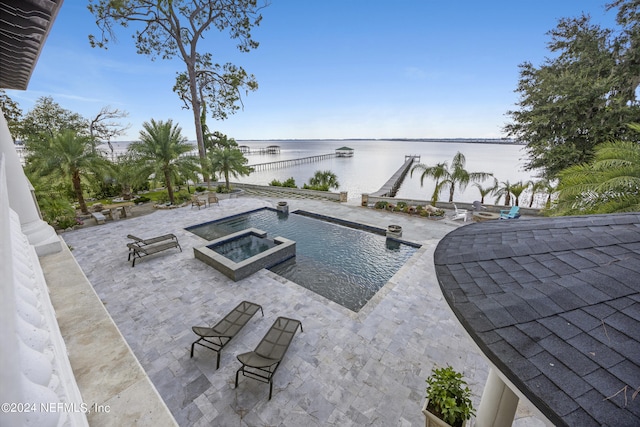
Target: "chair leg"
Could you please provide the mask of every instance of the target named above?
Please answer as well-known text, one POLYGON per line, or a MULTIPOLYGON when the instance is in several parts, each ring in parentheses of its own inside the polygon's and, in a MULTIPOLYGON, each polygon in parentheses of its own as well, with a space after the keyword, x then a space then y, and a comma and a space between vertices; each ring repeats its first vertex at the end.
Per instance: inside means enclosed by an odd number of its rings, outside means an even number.
POLYGON ((198 341, 193 342, 191 346, 190 357, 191 358, 193 358, 194 350, 194 348, 195 344, 200 340, 196 340, 198 341))
POLYGON ((271 379, 270 382, 270 387, 269 396, 268 400, 271 400, 272 394, 273 385, 273 381, 271 379))
POLYGON ((240 370, 242 369, 242 367, 236 371, 235 382, 235 388, 239 387, 238 386, 238 382, 240 370))
POLYGON ((220 363, 220 351, 215 352, 217 353, 217 359, 216 370, 219 369, 220 363))

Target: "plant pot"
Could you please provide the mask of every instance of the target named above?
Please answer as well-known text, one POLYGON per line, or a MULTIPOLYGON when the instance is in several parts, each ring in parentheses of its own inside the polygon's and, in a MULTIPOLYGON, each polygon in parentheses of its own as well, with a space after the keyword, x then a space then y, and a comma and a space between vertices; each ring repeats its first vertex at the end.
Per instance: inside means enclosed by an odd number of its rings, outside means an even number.
MULTIPOLYGON (((426 398, 424 404, 422 408, 422 412, 425 416, 425 427, 453 427, 429 411, 427 408, 429 400, 426 398)), ((470 422, 466 421, 468 422, 463 423, 463 426, 468 426, 470 422)))
POLYGON ((425 417, 425 427, 451 427, 450 425, 434 415, 434 414, 427 410, 429 400, 427 398, 422 408, 422 412, 425 417))

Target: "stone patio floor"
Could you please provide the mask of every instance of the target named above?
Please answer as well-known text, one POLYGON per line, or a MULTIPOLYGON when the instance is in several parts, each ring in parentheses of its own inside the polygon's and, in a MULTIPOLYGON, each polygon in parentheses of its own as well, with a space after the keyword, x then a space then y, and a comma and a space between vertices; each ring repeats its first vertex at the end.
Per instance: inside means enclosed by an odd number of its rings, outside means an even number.
MULTIPOLYGON (((360 207, 351 202, 346 204, 318 200, 288 199, 290 211, 301 209, 385 228, 391 223, 403 226, 403 238, 424 245, 359 313, 355 313, 267 270, 263 270, 237 283, 194 258, 193 247, 205 245, 205 241, 186 231, 185 227, 265 206, 274 207, 279 199, 259 197, 220 200, 219 206, 198 209, 189 207, 158 211, 144 216, 66 232, 62 236, 156 388, 181 426, 326 426, 424 426, 421 408, 424 401, 425 380, 434 365, 451 365, 464 373, 474 394, 474 404, 478 406, 489 367, 445 302, 438 285, 433 265, 433 253, 440 238, 463 223, 446 219, 437 221, 360 207), (305 331, 296 335, 274 379, 273 399, 267 401, 269 385, 241 377, 238 388, 234 388, 235 371, 240 367, 235 355, 253 349, 278 315, 300 319, 305 331), (243 299, 263 305, 264 317, 257 314, 222 352, 220 369, 215 369, 215 353, 200 347, 189 357, 189 346, 196 338, 190 326, 213 324, 243 299), (170 250, 137 261, 134 269, 127 260, 127 233, 146 238, 167 233, 176 234, 184 251, 170 250)), ((544 426, 521 401, 514 426, 544 426)))

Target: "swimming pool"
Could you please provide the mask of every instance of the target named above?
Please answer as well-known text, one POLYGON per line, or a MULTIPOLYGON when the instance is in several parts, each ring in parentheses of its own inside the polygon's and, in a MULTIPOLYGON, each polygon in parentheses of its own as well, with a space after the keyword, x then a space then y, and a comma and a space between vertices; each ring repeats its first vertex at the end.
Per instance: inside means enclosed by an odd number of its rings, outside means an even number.
MULTIPOLYGON (((338 224, 341 220, 334 219, 330 222, 310 216, 308 212, 296 211, 286 216, 269 207, 256 210, 187 228, 185 229, 207 240, 213 240, 252 227, 266 231, 272 237, 281 236, 296 242, 296 257, 270 268, 271 271, 356 312, 360 310, 387 282, 414 253, 420 246, 387 238, 383 235, 354 228, 357 224, 348 223, 349 226, 338 224)), ((382 229, 369 229, 382 233, 382 229)))

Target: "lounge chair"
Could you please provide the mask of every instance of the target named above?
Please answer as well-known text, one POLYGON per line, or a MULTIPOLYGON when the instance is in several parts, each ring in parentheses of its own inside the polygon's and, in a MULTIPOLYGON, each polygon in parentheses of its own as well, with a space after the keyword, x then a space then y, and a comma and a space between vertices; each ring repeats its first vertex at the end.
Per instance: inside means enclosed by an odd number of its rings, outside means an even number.
POLYGON ((126 244, 129 250, 128 257, 128 261, 132 259, 132 267, 135 267, 136 258, 140 258, 170 249, 177 248, 182 252, 181 247, 176 236, 172 234, 169 234, 149 239, 141 239, 128 234, 128 237, 136 240, 135 242, 126 244))
POLYGON ((454 220, 463 219, 465 223, 467 220, 468 209, 458 209, 456 205, 454 204, 453 203, 454 209, 454 213, 451 219, 454 220))
POLYGON ((206 207, 206 204, 207 202, 198 198, 198 196, 194 195, 191 198, 191 207, 196 206, 197 206, 199 210, 201 205, 206 207))
POLYGON ((269 401, 272 396, 273 382, 273 378, 299 326, 302 333, 303 331, 301 321, 284 317, 278 317, 274 323, 260 342, 254 351, 241 354, 236 357, 242 365, 236 373, 235 383, 235 387, 238 388, 238 379, 240 372, 245 376, 270 384, 269 401))
POLYGON ((519 207, 517 206, 512 206, 510 210, 500 210, 500 219, 512 219, 519 218, 520 216, 519 211, 519 207))
POLYGON ((126 237, 133 240, 138 244, 141 245, 148 245, 156 243, 167 240, 176 240, 177 242, 177 237, 173 234, 168 234, 148 239, 143 239, 133 235, 130 234, 126 237))
POLYGON ((243 301, 215 325, 212 327, 204 327, 196 326, 192 327, 193 332, 201 338, 192 343, 190 356, 192 359, 194 352, 194 346, 197 344, 214 351, 217 353, 216 369, 218 369, 220 364, 220 352, 231 340, 247 323, 259 309, 264 317, 263 309, 260 305, 247 301, 243 301))
POLYGON ((215 194, 209 193, 207 200, 208 204, 208 206, 211 206, 212 203, 215 203, 219 205, 219 200, 217 196, 215 194))

